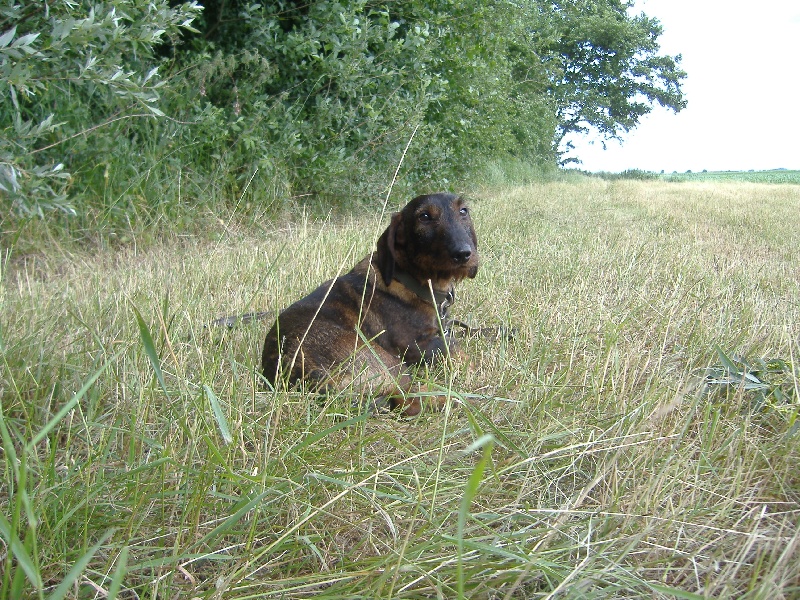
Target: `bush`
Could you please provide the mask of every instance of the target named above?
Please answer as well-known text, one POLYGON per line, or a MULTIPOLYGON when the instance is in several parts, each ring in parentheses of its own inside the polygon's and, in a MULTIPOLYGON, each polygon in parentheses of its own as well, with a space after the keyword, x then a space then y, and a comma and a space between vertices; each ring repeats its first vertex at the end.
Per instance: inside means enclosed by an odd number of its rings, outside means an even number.
POLYGON ((51 208, 74 213, 75 180, 71 175, 74 169, 85 169, 103 157, 130 150, 131 122, 164 116, 158 107, 159 93, 165 82, 159 75, 159 64, 153 48, 167 40, 176 40, 181 30, 189 29, 200 8, 196 1, 171 7, 167 0, 113 0, 98 4, 63 2, 51 3, 6 4, 0 14, 0 94, 10 100, 0 105, 0 192, 4 209, 21 214, 40 214, 51 208))
POLYGON ((568 163, 562 141, 566 133, 595 128, 608 137, 633 127, 654 102, 680 110, 682 73, 673 58, 657 56, 658 21, 630 15, 620 0, 582 1, 567 8, 559 3, 454 2, 442 0, 381 4, 366 0, 324 0, 254 3, 243 0, 211 0, 171 5, 170 0, 114 0, 94 5, 84 1, 23 5, 9 2, 0 14, 0 92, 11 100, 0 107, 0 201, 4 215, 42 216, 49 211, 81 217, 59 222, 90 231, 149 227, 153 222, 190 220, 199 206, 215 213, 255 206, 260 213, 310 198, 324 206, 349 203, 353 198, 382 200, 391 184, 402 195, 436 188, 457 190, 503 161, 530 167, 532 171, 550 172, 559 162, 568 163), (574 80, 590 64, 604 66, 574 80))

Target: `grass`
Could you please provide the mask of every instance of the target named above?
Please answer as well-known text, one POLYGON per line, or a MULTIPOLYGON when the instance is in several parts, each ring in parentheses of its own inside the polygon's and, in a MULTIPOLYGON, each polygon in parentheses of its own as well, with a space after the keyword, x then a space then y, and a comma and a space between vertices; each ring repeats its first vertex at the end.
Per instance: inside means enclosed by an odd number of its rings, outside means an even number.
POLYGON ((244 227, 222 222, 215 233, 92 252, 50 241, 37 254, 4 256, 1 295, 0 599, 17 598, 634 598, 800 598, 800 435, 797 379, 800 325, 800 187, 725 183, 602 180, 592 179, 496 189, 473 202, 483 264, 477 279, 462 284, 454 311, 472 325, 511 324, 518 330, 513 341, 466 340, 470 361, 436 378, 452 400, 445 411, 407 420, 363 417, 344 399, 260 390, 256 369, 267 323, 227 329, 204 327, 217 316, 281 308, 365 254, 388 219, 372 214, 324 221, 308 218, 244 227), (778 364, 780 390, 756 403, 746 385, 710 385, 726 379, 724 357, 739 370, 725 381, 748 381, 741 364, 778 364))
POLYGON ((800 170, 775 169, 760 171, 711 171, 664 174, 660 176, 668 181, 698 181, 721 182, 744 182, 770 184, 790 184, 795 185, 800 184, 800 170))

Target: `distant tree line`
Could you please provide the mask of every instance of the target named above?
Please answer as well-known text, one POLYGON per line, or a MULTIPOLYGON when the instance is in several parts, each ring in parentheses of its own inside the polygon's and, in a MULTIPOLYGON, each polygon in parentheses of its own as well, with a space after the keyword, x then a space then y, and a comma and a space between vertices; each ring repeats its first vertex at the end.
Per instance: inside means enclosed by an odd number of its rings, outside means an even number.
POLYGON ((69 213, 93 210, 103 218, 146 216, 164 203, 203 203, 211 198, 252 199, 314 194, 331 200, 377 194, 391 181, 404 153, 399 185, 414 189, 453 185, 490 161, 510 158, 552 168, 574 160, 568 141, 570 134, 593 129, 611 139, 630 129, 657 104, 679 112, 685 105, 680 58, 659 54, 660 23, 617 0, 428 1, 326 0, 211 0, 178 4, 164 0, 8 2, 0 6, 0 207, 8 214, 41 214, 54 209, 69 213))

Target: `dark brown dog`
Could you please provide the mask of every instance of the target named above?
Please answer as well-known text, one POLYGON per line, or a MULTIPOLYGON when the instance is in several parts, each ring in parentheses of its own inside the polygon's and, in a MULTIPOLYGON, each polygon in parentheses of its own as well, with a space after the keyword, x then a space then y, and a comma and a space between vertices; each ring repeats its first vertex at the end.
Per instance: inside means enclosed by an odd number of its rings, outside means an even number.
POLYGON ((357 264, 349 273, 323 284, 308 296, 293 304, 282 312, 266 337, 262 358, 263 375, 273 385, 285 377, 291 384, 303 380, 317 390, 338 391, 350 387, 358 393, 387 399, 391 408, 400 408, 405 415, 416 415, 422 409, 417 388, 410 375, 417 366, 432 364, 445 353, 452 340, 448 333, 448 309, 454 299, 454 284, 467 277, 475 278, 478 268, 477 240, 466 201, 455 194, 439 193, 417 197, 392 217, 389 227, 380 235, 376 250, 357 264))

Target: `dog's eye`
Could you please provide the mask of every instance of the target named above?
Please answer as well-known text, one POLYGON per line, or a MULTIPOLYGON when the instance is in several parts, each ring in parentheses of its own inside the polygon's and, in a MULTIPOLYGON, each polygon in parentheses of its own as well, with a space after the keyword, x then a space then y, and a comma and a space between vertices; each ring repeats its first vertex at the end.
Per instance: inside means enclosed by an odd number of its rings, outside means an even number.
POLYGON ((466 207, 462 207, 459 211, 462 216, 466 216, 469 212, 468 208, 466 207))
POLYGON ((422 222, 427 222, 431 221, 432 217, 431 216, 428 212, 424 212, 419 214, 418 219, 422 222))

